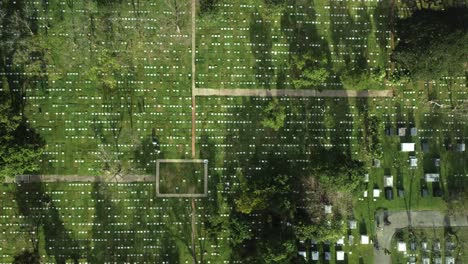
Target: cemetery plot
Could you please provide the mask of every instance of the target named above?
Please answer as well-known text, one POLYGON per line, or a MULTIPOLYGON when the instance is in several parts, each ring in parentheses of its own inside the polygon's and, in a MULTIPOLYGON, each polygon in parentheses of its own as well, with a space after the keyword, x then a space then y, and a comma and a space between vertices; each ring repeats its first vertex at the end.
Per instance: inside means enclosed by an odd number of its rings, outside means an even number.
MULTIPOLYGON (((41 173, 65 175, 105 174, 118 182, 120 174, 157 174, 156 183, 36 183, 20 185, 7 184, 0 186, 0 262, 9 264, 22 249, 37 250, 46 263, 85 262, 99 263, 114 262, 189 263, 195 258, 207 263, 237 262, 232 244, 248 236, 249 244, 237 244, 242 248, 270 240, 265 231, 272 226, 271 216, 249 208, 255 199, 237 200, 238 194, 250 188, 274 201, 275 210, 296 206, 292 210, 308 210, 312 203, 304 197, 297 197, 297 204, 282 204, 285 197, 268 195, 282 189, 289 178, 314 174, 313 166, 339 166, 350 160, 363 164, 368 176, 354 182, 357 186, 357 197, 330 196, 333 212, 344 208, 339 223, 355 218, 360 229, 345 226, 343 230, 356 239, 335 237, 340 243, 319 246, 319 254, 332 253, 330 264, 335 262, 335 255, 345 256, 350 263, 372 263, 370 239, 375 236, 374 213, 378 208, 398 209, 446 209, 445 197, 466 190, 468 156, 459 145, 468 140, 467 118, 461 110, 467 101, 466 78, 450 78, 434 83, 410 83, 397 87, 396 98, 329 98, 197 97, 196 116, 197 155, 210 161, 210 169, 203 160, 184 162, 176 159, 190 159, 191 101, 191 41, 188 5, 173 6, 179 1, 126 1, 110 6, 84 1, 36 2, 38 21, 50 20, 50 24, 39 24, 39 32, 29 53, 42 52, 40 72, 37 64, 23 61, 25 72, 16 76, 35 76, 24 81, 34 84, 25 90, 24 99, 27 103, 25 113, 32 125, 45 139, 47 146, 42 162, 41 173), (415 153, 404 153, 399 150, 400 143, 415 143, 415 153), (382 194, 390 186, 389 177, 393 178, 392 201, 382 194), (425 173, 439 174, 439 182, 425 180, 425 173), (281 179, 274 186, 268 185, 272 175, 281 179), (259 185, 244 187, 246 181, 251 181, 259 185), (375 159, 379 160, 379 167, 373 165, 375 159)), ((219 1, 212 14, 202 14, 197 21, 197 87, 218 88, 307 88, 317 75, 327 79, 312 87, 331 89, 375 89, 385 87, 381 76, 387 69, 389 7, 386 1, 325 1, 318 3, 296 1, 294 5, 270 6, 259 0, 219 1), (314 64, 314 72, 301 72, 301 62, 314 64)), ((320 176, 331 183, 341 184, 333 172, 320 176)))
MULTIPOLYGON (((220 157, 213 157, 218 160, 227 153, 242 156, 239 160, 243 160, 256 152, 261 156, 276 155, 285 157, 289 155, 307 158, 310 152, 322 147, 330 148, 335 147, 342 147, 352 154, 356 151, 358 146, 357 141, 359 119, 354 101, 343 98, 279 98, 278 103, 285 108, 284 126, 276 132, 262 124, 265 118, 264 112, 272 98, 211 97, 198 99, 200 106, 197 118, 201 123, 198 129, 201 139, 201 152, 210 153, 205 148, 209 148, 210 152, 219 153, 220 157)), ((237 160, 237 158, 232 158, 228 160, 237 160)))
POLYGON ((234 1, 220 1, 210 13, 202 13, 197 20, 197 52, 196 57, 197 73, 196 86, 200 88, 241 88, 264 89, 302 88, 313 89, 385 89, 383 81, 388 67, 388 60, 390 31, 389 24, 390 8, 389 1, 317 1, 313 3, 309 1, 297 1, 291 4, 268 4, 260 0, 251 1, 238 0, 234 1), (303 71, 303 66, 308 66, 311 70, 303 71))
MULTIPOLYGON (((219 174, 217 192, 228 197, 231 190, 237 187, 239 179, 236 171, 240 170, 251 179, 268 175, 268 166, 294 166, 294 170, 288 170, 284 173, 305 171, 314 162, 324 163, 328 159, 336 160, 323 154, 323 162, 310 157, 315 153, 326 153, 326 149, 337 148, 368 165, 369 181, 360 186, 355 203, 354 216, 362 227, 354 236, 366 235, 371 237, 375 235, 374 212, 379 208, 387 208, 391 210, 443 210, 447 207, 443 198, 466 187, 468 157, 465 152, 456 151, 456 143, 467 139, 467 120, 451 110, 433 107, 422 99, 431 94, 424 85, 412 84, 414 88, 401 89, 396 98, 278 98, 278 103, 285 108, 284 125, 277 132, 261 124, 265 117, 264 112, 273 98, 205 97, 198 99, 200 104, 196 119, 201 123, 197 127, 197 132, 200 136, 199 148, 204 157, 209 157, 214 171, 213 175, 219 174), (392 200, 388 200, 385 191, 387 187, 383 178, 387 175, 393 176, 392 200), (415 153, 402 153, 399 147, 402 142, 416 142, 415 153), (440 182, 426 182, 423 175, 429 172, 437 172, 441 174, 440 182), (430 152, 424 152, 422 146, 424 141, 430 142, 430 152), (406 135, 398 136, 398 128, 406 128, 406 135), (417 166, 412 167, 409 160, 414 154, 417 166), (380 167, 373 167, 373 159, 379 159, 380 167), (390 135, 385 134, 389 127, 395 132, 390 135), (411 128, 417 128, 416 133, 411 135, 411 128), (378 196, 374 195, 374 189, 381 191, 378 196), (435 161, 439 157, 441 163, 437 166, 435 161), (250 161, 247 165, 238 161, 250 161)), ((468 97, 468 93, 461 84, 450 85, 453 102, 463 103, 468 97)), ((354 253, 369 250, 368 246, 357 245, 351 248, 354 253)), ((438 100, 449 103, 449 98, 440 92, 438 100)), ((444 87, 442 83, 431 89, 441 92, 444 87)), ((354 255, 350 257, 359 262, 359 255, 354 255)))
POLYGON ((453 230, 445 230, 442 228, 418 228, 413 230, 403 229, 396 233, 392 241, 392 255, 396 262, 418 261, 421 263, 456 263, 455 260, 459 260, 463 262, 466 250, 466 228, 457 228, 453 230))
POLYGON ((156 188, 157 196, 162 197, 200 197, 207 196, 208 176, 208 160, 176 160, 178 159, 170 160, 165 159, 163 160, 157 160, 156 167, 156 188))
MULTIPOLYGON (((185 263, 193 261, 190 250, 191 244, 191 203, 190 199, 174 198, 155 198, 155 183, 136 184, 122 183, 117 184, 95 183, 39 183, 24 185, 1 185, 0 190, 0 263, 12 263, 14 256, 25 250, 33 251, 36 247, 43 262, 51 263, 90 262, 96 263, 115 262, 185 263)), ((204 254, 204 259, 213 263, 219 263, 229 258, 228 239, 218 238, 215 243, 207 234, 203 223, 210 214, 206 198, 195 199, 197 216, 195 224, 196 252, 197 256, 204 254)))
POLYGON ((50 1, 30 3, 38 10, 37 19, 51 21, 47 26, 40 24, 37 35, 27 52, 43 52, 43 56, 32 63, 42 63, 44 72, 38 73, 30 62, 24 61, 25 76, 34 76, 27 80, 33 84, 26 91, 23 99, 27 102, 25 113, 36 130, 48 143, 43 157, 41 172, 45 174, 69 174, 92 175, 101 173, 103 168, 111 175, 116 173, 141 174, 154 173, 155 163, 159 152, 169 158, 190 157, 191 105, 190 74, 191 70, 190 29, 190 6, 188 2, 175 7, 172 1, 126 1, 108 6, 86 1, 50 1), (48 12, 49 8, 58 12, 48 12))

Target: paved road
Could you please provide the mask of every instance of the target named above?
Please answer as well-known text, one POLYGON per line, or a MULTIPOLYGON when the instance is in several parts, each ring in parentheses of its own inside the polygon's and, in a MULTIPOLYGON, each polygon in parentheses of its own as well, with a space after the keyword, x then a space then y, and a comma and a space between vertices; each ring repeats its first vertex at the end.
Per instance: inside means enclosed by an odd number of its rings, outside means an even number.
POLYGON ((380 249, 379 251, 374 248, 374 263, 379 264, 384 264, 391 263, 391 256, 384 253, 384 249, 390 250, 392 237, 397 229, 405 228, 409 226, 411 221, 412 227, 442 227, 446 226, 459 227, 468 227, 468 217, 459 215, 459 216, 446 217, 444 214, 438 211, 415 211, 408 215, 407 211, 398 211, 396 212, 390 212, 389 220, 391 224, 387 226, 384 225, 382 220, 380 227, 375 227, 377 239, 379 243, 380 249))
POLYGON ((295 97, 392 97, 393 93, 392 90, 369 90, 371 91, 363 90, 322 90, 324 91, 301 89, 274 89, 270 90, 262 89, 219 89, 201 88, 197 88, 192 92, 197 96, 247 96, 270 97, 282 96, 295 97))

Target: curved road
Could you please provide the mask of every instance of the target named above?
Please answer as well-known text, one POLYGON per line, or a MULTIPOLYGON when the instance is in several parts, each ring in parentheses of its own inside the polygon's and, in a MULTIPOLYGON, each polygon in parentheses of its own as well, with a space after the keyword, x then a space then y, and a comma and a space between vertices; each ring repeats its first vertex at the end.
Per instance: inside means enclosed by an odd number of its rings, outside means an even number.
MULTIPOLYGON (((381 227, 375 226, 377 240, 379 244, 380 249, 378 250, 374 248, 374 263, 379 264, 384 264, 391 263, 391 256, 384 253, 384 249, 390 250, 392 238, 396 230, 410 226, 410 220, 412 227, 442 227, 446 226, 459 227, 468 227, 468 216, 463 215, 453 216, 447 216, 438 211, 412 211, 409 216, 407 211, 397 211, 395 212, 389 212, 389 220, 391 224, 387 226, 383 225, 383 220, 381 227)), ((378 218, 382 218, 383 213, 380 213, 378 218)))

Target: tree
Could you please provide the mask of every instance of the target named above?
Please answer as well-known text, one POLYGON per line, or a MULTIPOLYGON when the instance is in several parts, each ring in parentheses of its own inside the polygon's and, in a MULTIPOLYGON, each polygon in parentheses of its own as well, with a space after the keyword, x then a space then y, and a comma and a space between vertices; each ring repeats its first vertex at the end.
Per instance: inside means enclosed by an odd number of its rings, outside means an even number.
POLYGON ((326 68, 327 60, 325 56, 322 56, 322 58, 315 58, 309 53, 301 56, 297 55, 293 55, 291 61, 293 72, 293 83, 294 87, 299 89, 306 88, 313 88, 320 87, 329 77, 330 73, 326 68))
POLYGON ((283 264, 292 263, 292 259, 297 253, 297 248, 295 244, 295 240, 289 239, 274 239, 272 240, 264 240, 260 242, 259 249, 259 256, 262 261, 259 263, 283 264))
POLYGON ((281 166, 281 161, 273 160, 269 161, 276 166, 268 166, 254 175, 244 176, 241 169, 237 170, 236 175, 239 183, 234 190, 236 194, 233 200, 231 218, 226 226, 230 234, 233 253, 234 258, 253 263, 291 263, 291 259, 296 255, 294 235, 293 231, 290 225, 284 223, 291 222, 295 209, 295 198, 294 185, 296 182, 293 177, 282 173, 283 171, 289 171, 285 165, 281 166), (255 218, 263 225, 260 229, 252 220, 252 214, 255 214, 255 218))
POLYGON ((266 192, 263 190, 256 190, 252 192, 246 193, 235 200, 236 208, 237 211, 244 214, 249 214, 255 211, 258 211, 266 209, 268 205, 267 206, 266 198, 267 200, 266 192))
MULTIPOLYGON (((22 115, 25 103, 24 94, 25 90, 28 86, 28 78, 23 74, 25 70, 21 64, 16 62, 14 58, 28 59, 30 54, 22 53, 25 48, 28 39, 35 34, 37 25, 29 16, 33 16, 32 11, 28 3, 21 1, 17 3, 13 1, 1 1, 0 4, 0 37, 0 72, 5 73, 4 77, 0 78, 0 182, 8 177, 14 177, 19 174, 36 171, 39 166, 39 159, 44 144, 42 140, 29 125, 24 115, 22 115)), ((37 71, 41 64, 36 63, 31 63, 31 67, 32 71, 37 71)))
POLYGON ((313 224, 307 224, 297 225, 295 229, 296 234, 299 239, 303 240, 310 239, 314 239, 317 241, 336 241, 342 237, 346 234, 347 227, 345 222, 337 219, 332 219, 329 223, 325 222, 313 224))
POLYGON ((44 143, 40 136, 36 134, 32 128, 30 128, 25 118, 15 113, 9 99, 4 99, 0 104, 0 181, 2 181, 6 178, 10 178, 28 172, 33 172, 39 169, 39 159, 42 153, 44 143))
POLYGON ((325 82, 329 76, 329 72, 324 68, 318 68, 316 69, 308 69, 304 70, 302 74, 302 78, 293 80, 294 87, 299 88, 308 88, 315 87, 319 86, 325 82))
POLYGON ((240 218, 231 218, 228 224, 228 228, 230 236, 229 236, 231 244, 236 245, 243 243, 241 242, 248 240, 252 238, 252 232, 250 232, 250 226, 247 222, 240 218))
POLYGON ((246 181, 243 175, 238 175, 240 178, 240 185, 239 196, 235 199, 236 211, 245 214, 267 210, 279 215, 289 215, 294 208, 291 201, 289 199, 292 192, 292 177, 287 175, 283 175, 268 175, 269 179, 259 182, 254 182, 246 181))
POLYGON ((279 104, 278 99, 274 98, 270 102, 266 108, 264 109, 263 114, 264 117, 261 123, 264 126, 272 129, 275 131, 277 131, 284 126, 284 122, 286 117, 285 111, 285 107, 279 104))
POLYGON ((169 14, 173 16, 166 22, 171 24, 178 34, 181 32, 181 28, 187 23, 187 16, 183 14, 185 14, 190 12, 189 5, 190 1, 180 0, 166 0, 166 5, 169 9, 170 10, 169 14))
POLYGON ((23 251, 19 254, 15 256, 14 257, 13 264, 40 264, 40 258, 39 254, 31 252, 27 250, 26 250, 24 251, 23 251))
POLYGON ((351 212, 352 204, 352 195, 358 188, 362 182, 364 171, 362 162, 354 160, 348 155, 344 153, 338 148, 332 148, 330 149, 319 149, 315 155, 309 158, 315 161, 307 171, 309 175, 301 178, 301 184, 297 191, 298 191, 301 198, 299 206, 295 213, 294 222, 294 231, 297 238, 302 240, 313 239, 324 241, 335 241, 346 234, 346 226, 344 221, 351 212), (331 214, 325 214, 324 205, 329 205, 333 206, 333 210, 331 214))
POLYGON ((0 28, 0 50, 2 55, 13 55, 15 51, 24 47, 25 41, 28 37, 33 35, 34 21, 33 21, 27 17, 32 15, 32 11, 29 5, 24 2, 15 3, 14 1, 0 1, 0 23, 3 25, 0 28))
POLYGON ((210 13, 216 10, 216 6, 218 2, 218 0, 200 0, 200 4, 199 2, 200 8, 200 13, 203 15, 209 13, 210 13))
POLYGON ((311 159, 315 160, 316 164, 312 165, 309 169, 309 174, 315 178, 320 186, 326 190, 352 193, 357 190, 357 188, 362 182, 362 175, 364 175, 363 162, 351 158, 347 154, 342 152, 339 148, 332 148, 330 149, 320 149, 311 159))
POLYGON ((410 17, 402 19, 397 22, 397 36, 400 40, 391 57, 400 70, 395 72, 393 78, 398 79, 403 78, 407 75, 414 80, 437 80, 447 76, 460 76, 465 74, 467 70, 468 44, 468 33, 466 21, 468 20, 468 8, 465 7, 461 8, 451 8, 441 11, 427 9, 417 10, 410 17))
POLYGON ((265 4, 272 6, 278 5, 282 5, 287 3, 289 1, 283 0, 264 0, 265 4))

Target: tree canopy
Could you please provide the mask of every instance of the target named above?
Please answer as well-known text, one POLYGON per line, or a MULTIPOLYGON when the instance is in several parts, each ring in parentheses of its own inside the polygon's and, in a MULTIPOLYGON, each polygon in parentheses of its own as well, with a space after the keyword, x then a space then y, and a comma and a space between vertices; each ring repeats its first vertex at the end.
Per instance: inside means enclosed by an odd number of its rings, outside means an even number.
POLYGON ((263 111, 263 119, 261 122, 262 125, 269 128, 273 129, 274 131, 278 131, 279 129, 283 127, 286 116, 285 109, 285 107, 279 104, 279 101, 275 98, 274 98, 263 111))
MULTIPOLYGON (((339 148, 330 149, 319 149, 310 158, 317 161, 308 168, 300 169, 293 164, 285 162, 285 157, 271 156, 266 162, 258 160, 254 156, 244 168, 237 168, 236 175, 239 184, 235 185, 233 199, 228 200, 232 209, 228 222, 222 225, 227 228, 226 233, 230 234, 233 253, 236 259, 248 260, 253 263, 294 263, 298 260, 296 240, 314 239, 323 241, 328 240, 334 241, 346 234, 346 219, 349 215, 351 204, 350 194, 357 189, 362 180, 363 170, 363 164, 352 159, 339 148), (334 209, 332 214, 326 214, 324 210, 324 204, 332 204, 334 209), (248 167, 262 167, 261 170, 251 171, 248 167), (259 219, 261 227, 257 224, 251 219, 259 219)), ((217 228, 217 222, 212 227, 217 228)))
POLYGON ((394 77, 399 78, 407 76, 411 79, 416 80, 437 80, 446 76, 459 76, 465 74, 468 66, 467 62, 468 54, 468 33, 467 29, 468 13, 468 7, 459 8, 450 8, 442 11, 438 10, 425 9, 417 10, 410 17, 399 20, 396 26, 397 32, 397 37, 400 39, 392 55, 392 59, 400 70, 396 72, 394 77))
MULTIPOLYGON (((27 17, 33 12, 24 4, 13 5, 14 3, 4 1, 0 3, 0 24, 3 25, 0 29, 0 71, 6 73, 3 78, 0 78, 0 182, 8 177, 13 177, 17 175, 38 170, 38 163, 44 143, 42 139, 35 133, 22 113, 25 105, 24 92, 26 87, 30 84, 33 79, 37 81, 37 75, 27 77, 20 73, 25 73, 24 65, 16 63, 15 59, 27 57, 34 57, 39 54, 25 54, 19 55, 24 50, 24 46, 28 39, 33 36, 37 25, 27 17)), ((34 72, 40 67, 40 62, 29 60, 37 67, 32 67, 34 72)))
POLYGON ((316 88, 320 89, 321 85, 329 78, 330 72, 326 67, 327 61, 326 57, 322 55, 322 58, 316 58, 310 53, 302 56, 296 55, 292 56, 291 64, 293 69, 293 74, 295 78, 293 80, 294 87, 300 89, 309 89, 316 88))
POLYGON ((14 255, 14 259, 13 264, 39 264, 40 262, 40 258, 38 254, 36 253, 31 252, 27 250, 26 250, 15 256, 14 255))

